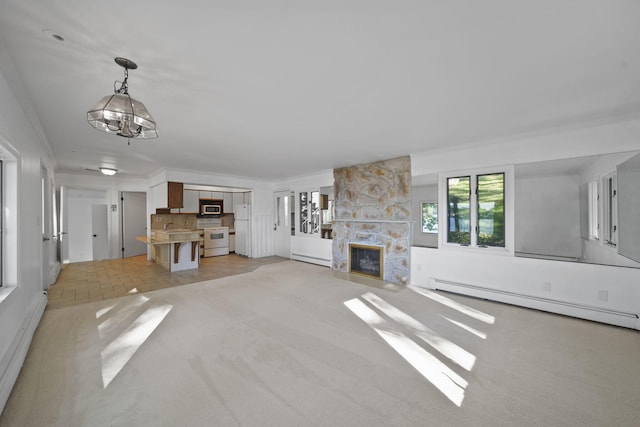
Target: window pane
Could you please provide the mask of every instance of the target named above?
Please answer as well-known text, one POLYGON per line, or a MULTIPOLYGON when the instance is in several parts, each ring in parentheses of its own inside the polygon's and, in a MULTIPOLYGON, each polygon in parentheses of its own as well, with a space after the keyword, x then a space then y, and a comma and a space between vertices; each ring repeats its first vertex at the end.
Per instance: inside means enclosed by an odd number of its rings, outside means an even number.
POLYGON ((598 185, 597 181, 592 181, 588 183, 588 205, 589 233, 589 239, 599 239, 599 229, 598 206, 598 201, 599 197, 598 192, 598 185))
POLYGON ((448 228, 447 241, 451 243, 470 244, 470 176, 464 177, 447 178, 447 220, 448 228))
POLYGON ((4 237, 5 233, 3 220, 4 204, 4 199, 2 191, 3 187, 3 164, 0 159, 0 287, 4 286, 3 285, 3 272, 4 258, 2 250, 4 246, 4 237))
POLYGON ((438 233, 438 206, 436 202, 422 202, 422 233, 438 233))
POLYGON ((504 224, 505 220, 504 207, 504 173, 498 173, 496 174, 480 175, 477 177, 478 183, 477 192, 478 214, 478 240, 477 244, 480 246, 492 246, 505 247, 505 233, 504 224))

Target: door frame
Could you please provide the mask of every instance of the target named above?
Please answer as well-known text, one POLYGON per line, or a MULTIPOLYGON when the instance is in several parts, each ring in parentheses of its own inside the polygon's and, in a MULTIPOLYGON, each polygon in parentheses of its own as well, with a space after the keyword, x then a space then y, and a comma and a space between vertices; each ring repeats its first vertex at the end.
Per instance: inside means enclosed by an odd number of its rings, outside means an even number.
POLYGON ((274 251, 275 255, 291 259, 291 220, 292 222, 291 211, 294 199, 292 190, 283 190, 274 192, 274 251))

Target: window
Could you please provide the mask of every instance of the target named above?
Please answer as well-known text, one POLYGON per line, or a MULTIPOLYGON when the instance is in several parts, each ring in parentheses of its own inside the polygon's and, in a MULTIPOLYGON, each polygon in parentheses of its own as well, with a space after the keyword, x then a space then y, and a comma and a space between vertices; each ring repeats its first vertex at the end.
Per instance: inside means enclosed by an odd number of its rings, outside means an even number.
POLYGON ((481 248, 502 248, 512 250, 513 245, 512 230, 507 230, 507 217, 513 218, 513 206, 512 197, 508 195, 507 177, 513 177, 512 167, 501 170, 478 171, 462 174, 455 174, 441 176, 441 203, 445 203, 446 208, 445 217, 440 220, 440 226, 446 229, 446 234, 440 241, 444 243, 481 248))
POLYGON ((603 226, 603 236, 604 242, 615 247, 617 243, 617 178, 615 172, 608 175, 603 178, 603 216, 602 220, 603 226))
POLYGON ((470 202, 471 197, 470 192, 470 176, 454 177, 447 179, 447 241, 450 243, 458 243, 462 245, 466 245, 470 244, 470 225, 471 221, 470 202))
POLYGON ((438 233, 438 202, 422 202, 422 233, 438 233))
POLYGON ((496 174, 478 175, 476 188, 477 196, 477 244, 480 246, 488 246, 505 247, 505 233, 504 226, 505 222, 504 201, 504 173, 494 173, 496 174))
POLYGON ((598 206, 599 196, 598 181, 590 181, 588 184, 588 213, 589 235, 589 239, 594 240, 599 240, 599 221, 598 206))
POLYGON ((3 285, 3 267, 4 259, 3 255, 4 239, 4 225, 3 221, 4 203, 3 190, 4 186, 3 175, 3 164, 1 159, 0 161, 0 287, 4 286, 3 285))

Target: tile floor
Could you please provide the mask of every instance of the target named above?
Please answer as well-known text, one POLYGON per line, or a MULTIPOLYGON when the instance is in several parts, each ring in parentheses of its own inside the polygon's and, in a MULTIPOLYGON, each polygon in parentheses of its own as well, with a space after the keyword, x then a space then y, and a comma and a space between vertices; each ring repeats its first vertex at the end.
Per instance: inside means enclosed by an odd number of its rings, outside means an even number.
POLYGON ((90 261, 64 265, 56 283, 49 288, 47 309, 55 309, 90 302, 140 293, 250 272, 260 266, 286 260, 285 258, 275 256, 260 258, 248 258, 234 254, 223 256, 202 258, 198 269, 169 273, 153 261, 148 261, 145 255, 113 260, 90 261))

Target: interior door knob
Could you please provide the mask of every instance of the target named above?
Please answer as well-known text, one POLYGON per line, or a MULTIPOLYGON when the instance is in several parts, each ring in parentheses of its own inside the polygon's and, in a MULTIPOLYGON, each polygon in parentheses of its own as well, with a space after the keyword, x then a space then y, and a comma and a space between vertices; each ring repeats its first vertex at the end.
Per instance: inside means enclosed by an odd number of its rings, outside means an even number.
POLYGON ((93 234, 94 239, 96 236, 97 238, 97 234, 93 234))

